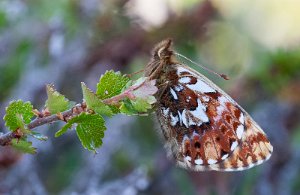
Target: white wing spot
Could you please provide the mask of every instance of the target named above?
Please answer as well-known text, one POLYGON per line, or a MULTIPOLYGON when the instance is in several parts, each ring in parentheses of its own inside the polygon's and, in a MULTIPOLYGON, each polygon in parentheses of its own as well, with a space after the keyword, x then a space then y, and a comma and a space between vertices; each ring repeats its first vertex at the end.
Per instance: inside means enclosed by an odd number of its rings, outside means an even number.
POLYGON ((216 121, 219 121, 221 119, 222 115, 223 111, 224 113, 224 108, 226 108, 226 102, 228 102, 228 101, 224 96, 220 96, 219 98, 218 96, 218 101, 220 104, 221 105, 217 106, 217 114, 215 118, 216 121))
POLYGON ((166 117, 168 116, 169 112, 169 108, 167 108, 167 109, 163 107, 162 110, 163 116, 166 117))
POLYGON ((178 97, 175 91, 171 88, 170 87, 170 91, 175 100, 178 100, 178 97))
POLYGON ((183 90, 183 86, 179 84, 180 85, 175 86, 174 89, 179 92, 179 91, 183 90))
POLYGON ((240 171, 241 171, 245 169, 244 167, 239 167, 235 170, 240 171))
POLYGON ((189 70, 180 66, 178 66, 177 71, 178 76, 179 75, 183 72, 187 72, 191 74, 192 75, 196 75, 189 70))
POLYGON ((203 105, 199 99, 197 99, 198 106, 197 106, 196 110, 192 111, 189 112, 193 115, 195 116, 193 117, 195 117, 201 120, 201 122, 200 120, 197 124, 199 127, 204 121, 204 123, 209 121, 208 116, 206 114, 206 106, 203 105))
POLYGON ((207 163, 208 161, 208 164, 212 165, 210 164, 215 164, 217 161, 218 160, 208 159, 207 163))
POLYGON ((186 114, 186 110, 184 109, 181 115, 183 124, 188 128, 189 126, 186 114))
POLYGON ((183 84, 186 84, 190 82, 191 80, 191 78, 189 77, 183 77, 179 79, 179 82, 183 84))
POLYGON ((180 124, 181 126, 182 124, 182 115, 178 110, 177 113, 178 111, 178 116, 180 124))
POLYGON ((243 124, 244 124, 244 115, 241 111, 241 114, 239 118, 240 123, 243 124))
POLYGON ((235 171, 235 169, 229 168, 225 168, 224 171, 235 171))
POLYGON ((185 159, 185 160, 190 162, 191 161, 191 157, 190 156, 186 156, 185 159))
POLYGON ((221 159, 224 160, 230 155, 228 154, 224 155, 223 155, 221 159))
POLYGON ((239 140, 240 138, 241 140, 244 131, 244 127, 242 124, 238 126, 236 130, 236 134, 239 140))
POLYGON ((264 162, 264 160, 258 160, 256 163, 256 165, 258 165, 264 162))
POLYGON ((204 96, 202 97, 205 102, 208 102, 209 101, 209 97, 208 96, 204 96))
POLYGON ((205 93, 216 92, 216 91, 203 81, 199 79, 196 80, 198 81, 194 84, 189 84, 186 86, 192 90, 198 91, 202 93, 205 93))
POLYGON ((199 165, 203 164, 203 160, 200 158, 195 160, 195 164, 199 165))
POLYGON ((193 136, 192 134, 193 138, 193 140, 195 136, 199 136, 199 134, 194 131, 193 132, 193 136))
POLYGON ((238 146, 238 142, 236 141, 234 141, 231 146, 231 151, 232 151, 238 146))
POLYGON ((179 120, 178 121, 178 116, 173 116, 172 112, 170 115, 171 119, 171 126, 175 126, 179 120))
POLYGON ((255 164, 251 163, 253 164, 251 164, 246 168, 251 168, 255 166, 255 164))
POLYGON ((189 95, 186 100, 186 102, 190 102, 191 98, 189 95))

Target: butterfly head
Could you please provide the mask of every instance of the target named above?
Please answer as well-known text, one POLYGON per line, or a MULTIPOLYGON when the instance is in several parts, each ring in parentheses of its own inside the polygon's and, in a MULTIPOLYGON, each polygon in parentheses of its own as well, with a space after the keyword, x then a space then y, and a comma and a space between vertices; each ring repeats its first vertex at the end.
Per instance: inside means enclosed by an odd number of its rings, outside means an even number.
POLYGON ((155 46, 152 52, 152 59, 148 65, 146 66, 145 73, 146 76, 149 76, 154 79, 156 78, 158 73, 164 70, 164 67, 174 61, 173 56, 174 53, 172 49, 171 48, 172 44, 172 40, 170 39, 166 39, 162 41, 155 46))
POLYGON ((153 50, 153 58, 156 60, 169 60, 173 54, 173 51, 171 49, 172 44, 172 40, 171 39, 167 39, 165 40, 164 40, 157 44, 153 50))

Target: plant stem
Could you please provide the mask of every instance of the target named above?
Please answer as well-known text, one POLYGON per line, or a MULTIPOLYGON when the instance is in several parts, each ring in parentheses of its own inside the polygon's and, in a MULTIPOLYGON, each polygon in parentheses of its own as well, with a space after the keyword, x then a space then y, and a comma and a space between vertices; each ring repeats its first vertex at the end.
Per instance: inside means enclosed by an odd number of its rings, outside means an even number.
MULTIPOLYGON (((28 129, 33 129, 39 126, 61 120, 65 122, 67 118, 78 115, 79 114, 84 111, 86 111, 86 107, 85 103, 81 103, 83 104, 78 104, 73 107, 70 109, 59 114, 54 114, 50 116, 39 118, 34 119, 32 122, 27 125, 28 129)), ((12 139, 22 137, 22 135, 20 135, 19 131, 15 131, 13 132, 9 132, 5 134, 0 135, 0 145, 3 146, 10 145, 12 139)))
MULTIPOLYGON (((71 118, 83 112, 87 112, 87 106, 85 102, 83 102, 83 103, 75 105, 74 107, 61 113, 51 115, 43 114, 40 116, 36 118, 27 125, 27 128, 31 130, 39 126, 57 121, 64 121, 66 122, 71 118)), ((149 82, 149 80, 145 80, 139 84, 131 86, 120 94, 103 100, 103 104, 104 103, 108 105, 116 105, 122 100, 126 98, 132 99, 136 98, 133 92, 137 89, 141 87, 149 82)), ((0 146, 3 146, 10 145, 13 138, 20 138, 24 136, 24 134, 19 129, 15 130, 16 131, 5 133, 7 134, 0 134, 0 146)))

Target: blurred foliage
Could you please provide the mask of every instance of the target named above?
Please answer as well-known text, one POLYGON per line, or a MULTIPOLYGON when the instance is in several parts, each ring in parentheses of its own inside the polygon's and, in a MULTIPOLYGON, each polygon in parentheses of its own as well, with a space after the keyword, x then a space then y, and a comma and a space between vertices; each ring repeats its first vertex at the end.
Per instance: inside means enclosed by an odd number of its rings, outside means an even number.
POLYGON ((4 28, 9 24, 6 17, 5 13, 2 11, 0 11, 0 29, 3 29, 4 28))
POLYGON ((60 0, 55 2, 45 0, 37 1, 33 0, 29 0, 27 9, 28 7, 27 13, 28 11, 28 17, 37 19, 41 22, 49 23, 50 22, 56 22, 55 20, 59 18, 62 22, 63 23, 67 33, 67 37, 70 38, 75 35, 77 31, 81 30, 81 23, 79 11, 79 2, 77 1, 60 0))
POLYGON ((74 146, 74 144, 69 143, 62 149, 57 148, 61 152, 56 152, 54 157, 48 154, 44 154, 38 163, 42 166, 40 172, 42 178, 45 182, 45 184, 50 193, 57 193, 64 189, 71 181, 74 176, 80 168, 82 166, 83 160, 81 155, 78 155, 78 153, 81 149, 80 147, 74 146))
POLYGON ((256 78, 254 79, 260 80, 265 88, 270 92, 274 94, 278 93, 281 89, 287 86, 296 79, 300 77, 300 49, 292 50, 281 50, 275 52, 269 53, 269 62, 260 66, 260 71, 257 71, 256 78))
POLYGON ((1 90, 0 97, 0 101, 3 100, 10 91, 18 81, 24 70, 24 65, 28 56, 32 49, 32 45, 31 45, 30 41, 26 40, 21 40, 17 47, 14 49, 13 53, 5 57, 4 60, 5 61, 0 67, 0 74, 1 72, 0 81, 0 92, 1 90))

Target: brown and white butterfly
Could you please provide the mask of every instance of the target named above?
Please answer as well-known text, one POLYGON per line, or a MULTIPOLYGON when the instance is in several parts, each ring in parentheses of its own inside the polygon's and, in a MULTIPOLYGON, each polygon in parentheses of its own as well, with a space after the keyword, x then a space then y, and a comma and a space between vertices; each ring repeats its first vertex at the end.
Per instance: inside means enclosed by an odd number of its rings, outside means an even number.
POLYGON ((156 46, 153 51, 153 58, 146 67, 144 75, 156 80, 159 91, 156 96, 158 100, 156 114, 159 122, 161 126, 161 130, 166 141, 165 146, 170 154, 174 157, 178 165, 187 169, 198 171, 214 170, 219 171, 238 171, 248 169, 254 166, 262 163, 270 158, 273 148, 264 132, 249 115, 246 111, 237 104, 231 97, 200 73, 176 61, 174 53, 171 48, 172 41, 169 39, 163 41, 156 46))

